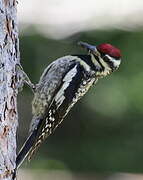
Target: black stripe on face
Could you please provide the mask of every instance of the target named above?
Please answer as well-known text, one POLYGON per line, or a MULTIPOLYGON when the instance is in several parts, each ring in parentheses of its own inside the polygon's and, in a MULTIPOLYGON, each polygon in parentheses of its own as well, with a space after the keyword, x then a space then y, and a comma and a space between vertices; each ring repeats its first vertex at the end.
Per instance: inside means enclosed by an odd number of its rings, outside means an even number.
POLYGON ((114 64, 108 57, 108 55, 107 57, 106 55, 102 57, 104 61, 108 64, 108 65, 113 71, 115 69, 114 64))
POLYGON ((89 65, 92 70, 96 71, 97 69, 97 68, 94 64, 91 59, 91 56, 89 55, 73 55, 76 56, 81 59, 88 65, 89 65))
POLYGON ((100 61, 99 57, 94 54, 93 54, 95 59, 96 59, 99 64, 104 72, 105 68, 100 61))

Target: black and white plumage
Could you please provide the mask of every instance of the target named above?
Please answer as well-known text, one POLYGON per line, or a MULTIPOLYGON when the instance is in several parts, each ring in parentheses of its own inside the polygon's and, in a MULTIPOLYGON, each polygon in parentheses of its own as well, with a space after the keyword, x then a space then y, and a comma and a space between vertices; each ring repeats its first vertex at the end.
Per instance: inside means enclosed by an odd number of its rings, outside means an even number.
POLYGON ((83 47, 87 49, 89 53, 88 55, 73 55, 65 56, 56 60, 47 67, 41 77, 39 82, 36 87, 33 102, 32 104, 33 116, 30 129, 30 134, 24 145, 17 156, 16 163, 17 169, 23 161, 27 156, 30 158, 40 145, 58 126, 63 120, 69 111, 73 106, 89 89, 92 85, 96 83, 98 79, 105 76, 109 74, 115 70, 119 67, 121 61, 120 59, 121 55, 119 50, 113 46, 109 44, 102 44, 97 46, 93 46, 86 43, 80 42, 79 44, 83 47))

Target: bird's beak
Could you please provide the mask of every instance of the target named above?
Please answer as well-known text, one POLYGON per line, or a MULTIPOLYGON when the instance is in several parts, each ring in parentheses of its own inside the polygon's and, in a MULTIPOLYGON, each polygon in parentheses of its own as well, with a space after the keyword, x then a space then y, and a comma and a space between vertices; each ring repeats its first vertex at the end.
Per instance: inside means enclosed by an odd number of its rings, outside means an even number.
POLYGON ((97 47, 84 42, 78 42, 78 45, 88 50, 89 51, 93 52, 97 51, 96 48, 97 47))

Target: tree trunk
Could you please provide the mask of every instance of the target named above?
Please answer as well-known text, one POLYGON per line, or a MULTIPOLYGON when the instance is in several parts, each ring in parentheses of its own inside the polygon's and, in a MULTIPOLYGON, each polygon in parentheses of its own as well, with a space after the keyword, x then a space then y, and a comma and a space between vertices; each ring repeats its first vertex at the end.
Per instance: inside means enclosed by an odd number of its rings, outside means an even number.
POLYGON ((18 79, 16 69, 16 65, 19 64, 19 44, 18 35, 17 18, 17 14, 16 7, 17 1, 15 0, 0 0, 0 180, 11 180, 12 178, 12 173, 15 167, 16 151, 16 131, 18 123, 17 106, 17 93, 18 91, 16 85, 18 79))

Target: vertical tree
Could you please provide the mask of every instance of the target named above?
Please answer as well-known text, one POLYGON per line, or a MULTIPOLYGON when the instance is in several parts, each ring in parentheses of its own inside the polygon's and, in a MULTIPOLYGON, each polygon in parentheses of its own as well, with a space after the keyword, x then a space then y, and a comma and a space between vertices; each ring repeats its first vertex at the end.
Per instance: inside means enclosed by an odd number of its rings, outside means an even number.
POLYGON ((17 88, 18 74, 16 68, 19 63, 20 58, 19 57, 19 41, 18 37, 17 14, 17 9, 16 11, 17 1, 15 0, 0 0, 0 180, 8 180, 12 179, 12 173, 15 167, 16 151, 16 131, 18 122, 17 107, 17 95, 18 91, 17 88))

